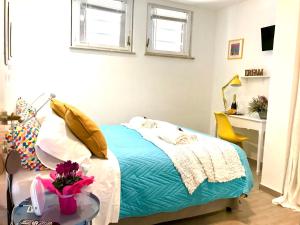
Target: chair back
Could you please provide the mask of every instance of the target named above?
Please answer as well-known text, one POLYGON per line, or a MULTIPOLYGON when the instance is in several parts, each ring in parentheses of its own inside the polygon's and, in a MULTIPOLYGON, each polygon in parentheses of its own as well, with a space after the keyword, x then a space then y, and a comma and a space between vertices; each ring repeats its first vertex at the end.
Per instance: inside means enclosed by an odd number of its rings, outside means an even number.
POLYGON ((224 113, 220 112, 216 112, 214 113, 215 115, 217 127, 217 133, 218 137, 223 138, 221 139, 226 139, 226 140, 234 138, 236 136, 234 131, 227 117, 224 113))

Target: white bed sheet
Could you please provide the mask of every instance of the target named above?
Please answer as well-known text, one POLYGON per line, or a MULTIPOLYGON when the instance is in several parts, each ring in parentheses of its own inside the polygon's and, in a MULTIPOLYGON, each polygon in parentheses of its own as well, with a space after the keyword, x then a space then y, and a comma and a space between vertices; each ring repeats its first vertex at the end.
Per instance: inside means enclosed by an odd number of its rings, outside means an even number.
MULTIPOLYGON (((110 223, 117 223, 119 218, 120 206, 120 191, 121 187, 120 178, 120 171, 119 164, 117 159, 112 152, 108 151, 108 160, 93 158, 90 160, 91 162, 87 175, 95 177, 95 182, 85 190, 91 192, 99 198, 100 202, 100 210, 97 216, 93 221, 94 224, 101 225, 106 225, 110 223)), ((49 177, 49 171, 44 171, 38 172, 21 170, 13 176, 12 195, 13 201, 15 205, 19 204, 26 198, 30 197, 30 187, 33 179, 38 175, 42 177, 49 177)))

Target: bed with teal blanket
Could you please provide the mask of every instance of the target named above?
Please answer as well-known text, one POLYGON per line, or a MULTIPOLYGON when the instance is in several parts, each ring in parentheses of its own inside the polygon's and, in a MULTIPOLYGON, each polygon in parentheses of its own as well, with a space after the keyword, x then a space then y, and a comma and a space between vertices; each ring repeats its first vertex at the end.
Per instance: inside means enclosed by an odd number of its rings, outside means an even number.
POLYGON ((189 194, 172 162, 166 154, 152 143, 146 140, 136 131, 121 125, 103 126, 101 128, 106 138, 109 148, 116 156, 119 162, 121 173, 121 202, 120 219, 130 217, 138 217, 147 216, 163 212, 174 212, 188 207, 205 204, 219 199, 236 198, 244 194, 249 193, 253 185, 253 180, 252 175, 245 152, 239 147, 235 145, 234 146, 245 169, 246 176, 229 182, 219 183, 210 183, 206 181, 201 184, 192 195, 189 194))

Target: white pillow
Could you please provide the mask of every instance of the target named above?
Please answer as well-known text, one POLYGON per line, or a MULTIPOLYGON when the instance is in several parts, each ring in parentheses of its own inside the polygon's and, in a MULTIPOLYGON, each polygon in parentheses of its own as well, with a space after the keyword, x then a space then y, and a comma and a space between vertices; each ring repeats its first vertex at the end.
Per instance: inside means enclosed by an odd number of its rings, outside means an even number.
POLYGON ((42 150, 41 149, 39 146, 35 145, 35 151, 38 158, 43 164, 44 165, 48 168, 52 170, 54 170, 56 169, 56 165, 60 163, 61 163, 65 162, 54 157, 46 152, 42 150))
MULTIPOLYGON (((37 152, 37 156, 44 165, 51 167, 53 167, 55 159, 58 159, 58 163, 61 161, 65 161, 70 160, 74 162, 81 163, 85 160, 91 158, 91 153, 87 147, 79 140, 73 134, 69 129, 65 123, 65 121, 54 113, 50 113, 45 119, 40 129, 36 144, 39 148, 37 152)), ((54 167, 50 169, 55 169, 54 167)))

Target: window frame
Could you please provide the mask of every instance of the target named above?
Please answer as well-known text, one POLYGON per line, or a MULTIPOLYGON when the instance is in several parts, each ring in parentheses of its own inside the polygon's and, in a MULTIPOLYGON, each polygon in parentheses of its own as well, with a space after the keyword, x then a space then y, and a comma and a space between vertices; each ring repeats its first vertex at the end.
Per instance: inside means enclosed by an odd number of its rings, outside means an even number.
MULTIPOLYGON (((148 3, 147 10, 147 31, 146 36, 145 55, 155 56, 159 56, 172 57, 180 58, 195 59, 191 56, 192 54, 192 50, 193 18, 193 11, 185 9, 168 6, 158 4, 154 3, 148 3), (170 51, 156 50, 154 49, 152 44, 151 39, 153 36, 153 31, 152 26, 153 28, 152 10, 154 8, 156 8, 169 10, 186 13, 188 17, 186 24, 186 29, 185 39, 187 40, 182 43, 186 45, 187 45, 186 50, 179 52, 170 51)), ((179 17, 178 20, 180 20, 179 17)))
MULTIPOLYGON (((79 1, 77 0, 71 0, 71 37, 70 48, 77 49, 82 49, 95 50, 113 52, 127 53, 131 54, 135 54, 133 51, 133 28, 134 6, 134 0, 126 0, 127 2, 127 6, 125 10, 126 15, 125 18, 125 26, 120 28, 125 30, 125 41, 130 43, 129 44, 125 44, 125 47, 117 46, 111 46, 98 44, 88 43, 84 43, 80 41, 81 37, 79 37, 83 34, 81 34, 80 28, 74 26, 80 26, 81 21, 80 20, 81 12, 80 14, 80 9, 78 10, 79 14, 75 15, 74 8, 74 2, 72 1, 79 1), (74 18, 78 20, 74 22, 74 18)), ((85 1, 84 0, 80 0, 80 1, 81 2, 76 4, 81 4, 85 1)), ((123 0, 119 0, 117 1, 121 1, 123 0)), ((110 10, 114 11, 114 9, 110 10)), ((98 7, 101 8, 101 6, 98 7)))

